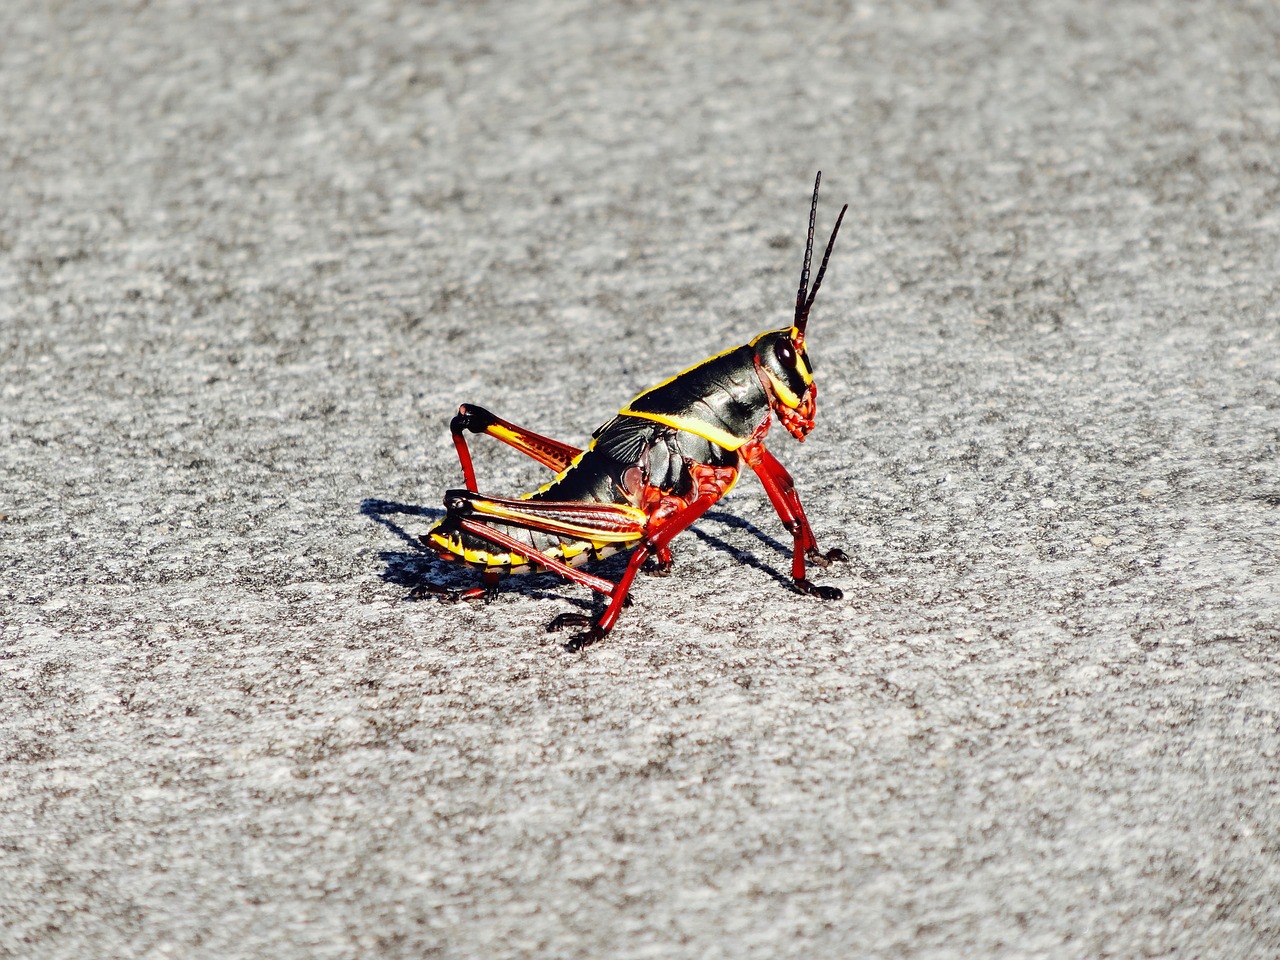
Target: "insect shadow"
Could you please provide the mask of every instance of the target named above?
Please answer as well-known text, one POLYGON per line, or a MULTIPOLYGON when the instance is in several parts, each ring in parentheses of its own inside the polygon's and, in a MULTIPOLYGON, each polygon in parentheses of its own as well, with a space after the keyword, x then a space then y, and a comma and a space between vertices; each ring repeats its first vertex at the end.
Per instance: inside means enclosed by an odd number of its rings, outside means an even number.
MULTIPOLYGON (((749 552, 733 545, 725 540, 702 529, 700 524, 694 524, 689 529, 695 536, 717 549, 726 552, 739 562, 769 575, 790 591, 794 588, 790 577, 783 574, 775 568, 765 563, 749 552)), ((717 510, 707 512, 700 520, 705 521, 714 521, 741 530, 754 536, 764 544, 786 557, 790 557, 790 548, 764 532, 752 523, 733 514, 717 510)))
MULTIPOLYGON (((444 509, 400 503, 376 498, 366 498, 361 503, 359 512, 387 529, 409 549, 395 551, 381 551, 378 556, 385 566, 380 579, 409 590, 429 582, 450 586, 472 585, 474 579, 467 570, 440 560, 394 518, 398 516, 423 518, 430 524, 444 516, 444 509)), ((705 522, 711 521, 749 533, 782 556, 789 556, 788 548, 749 521, 723 511, 711 511, 688 529, 699 539, 743 564, 761 571, 790 590, 792 584, 789 578, 751 553, 704 529, 705 522)), ((604 597, 593 595, 589 600, 567 596, 559 588, 565 581, 551 574, 529 574, 505 579, 503 590, 538 599, 556 598, 586 609, 602 608, 604 597)), ((627 565, 624 553, 601 562, 596 568, 602 576, 618 579, 627 565)), ((673 552, 678 556, 678 544, 673 552)))
MULTIPOLYGON (((428 583, 449 587, 474 586, 474 575, 464 568, 441 561, 392 517, 399 515, 424 518, 429 525, 445 515, 444 509, 400 503, 374 498, 366 498, 361 502, 360 513, 385 527, 406 545, 407 549, 396 551, 380 551, 378 557, 386 565, 380 576, 382 580, 410 590, 428 583)), ((558 598, 586 609, 592 609, 592 601, 566 596, 562 592, 549 589, 564 583, 560 578, 543 574, 507 578, 503 591, 541 599, 558 598)))

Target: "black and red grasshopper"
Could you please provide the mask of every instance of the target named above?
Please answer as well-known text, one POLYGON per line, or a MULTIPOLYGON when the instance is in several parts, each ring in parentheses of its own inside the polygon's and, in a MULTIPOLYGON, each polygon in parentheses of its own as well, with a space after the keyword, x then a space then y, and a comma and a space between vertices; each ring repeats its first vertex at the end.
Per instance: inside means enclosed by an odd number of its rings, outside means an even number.
POLYGON ((445 493, 446 516, 419 539, 443 559, 483 570, 483 586, 453 592, 437 586, 418 587, 412 595, 434 594, 457 600, 492 596, 502 574, 549 571, 603 594, 609 601, 598 621, 581 614, 560 614, 547 626, 550 631, 587 626, 564 646, 572 652, 603 638, 614 626, 638 569, 667 574, 673 562, 668 544, 732 488, 744 463, 756 472, 783 524, 794 538, 792 575, 797 591, 826 600, 840 599, 841 590, 809 581, 805 562, 824 567, 847 556, 840 550, 820 552, 790 475, 763 445, 774 415, 797 440, 803 441, 815 422, 816 389, 805 349, 806 325, 847 206, 840 211, 811 289, 809 285, 820 174, 814 186, 803 265, 792 326, 760 334, 746 344, 729 349, 636 396, 619 414, 597 429, 585 450, 535 434, 468 403, 462 405, 450 425, 467 487, 445 493), (514 499, 480 495, 465 433, 486 433, 516 448, 557 473, 554 479, 534 492, 514 499), (616 583, 577 568, 587 561, 632 549, 624 574, 616 583))

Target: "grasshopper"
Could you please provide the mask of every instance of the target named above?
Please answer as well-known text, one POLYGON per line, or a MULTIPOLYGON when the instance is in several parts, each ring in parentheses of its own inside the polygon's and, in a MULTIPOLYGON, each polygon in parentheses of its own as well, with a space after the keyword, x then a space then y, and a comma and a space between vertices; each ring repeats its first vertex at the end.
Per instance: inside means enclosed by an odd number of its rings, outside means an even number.
POLYGON ((442 559, 482 570, 482 585, 457 591, 430 584, 416 588, 410 596, 434 595, 453 600, 493 597, 502 575, 551 571, 609 599, 601 617, 562 613, 548 624, 549 631, 584 627, 563 646, 572 653, 604 638, 615 625, 639 569, 665 576, 673 566, 669 541, 692 524, 734 486, 744 463, 757 474, 784 527, 793 537, 792 577, 796 591, 825 600, 840 599, 838 588, 813 583, 806 575, 806 562, 821 567, 848 557, 838 548, 821 553, 791 477, 763 442, 774 417, 800 442, 815 425, 816 387, 805 347, 808 317, 828 264, 847 205, 840 210, 811 289, 809 283, 821 172, 815 179, 804 259, 791 326, 768 331, 699 363, 633 398, 618 414, 596 430, 585 450, 542 436, 471 404, 462 404, 450 427, 467 488, 444 494, 445 516, 419 540, 442 559), (531 493, 511 499, 480 494, 465 434, 486 434, 511 446, 555 472, 555 478, 531 493), (579 568, 625 549, 632 551, 624 572, 616 583, 579 568))

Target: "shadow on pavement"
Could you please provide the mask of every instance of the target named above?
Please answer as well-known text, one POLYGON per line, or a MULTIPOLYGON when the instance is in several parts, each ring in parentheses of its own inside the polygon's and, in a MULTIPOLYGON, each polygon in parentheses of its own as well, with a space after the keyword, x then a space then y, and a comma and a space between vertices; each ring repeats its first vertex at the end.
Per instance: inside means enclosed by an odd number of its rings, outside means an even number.
MULTIPOLYGON (((380 578, 409 590, 430 583, 451 588, 474 585, 475 577, 463 567, 441 561, 392 517, 403 516, 423 518, 431 523, 444 516, 444 509, 406 504, 375 498, 366 498, 361 502, 360 513, 385 527, 408 546, 410 550, 379 552, 379 558, 386 566, 380 578)), ((780 555, 789 558, 791 549, 750 522, 725 511, 710 511, 688 532, 745 565, 765 573, 787 589, 793 588, 790 577, 752 554, 703 529, 708 521, 738 529, 750 534, 780 555)), ((595 596, 588 600, 565 597, 562 591, 545 586, 549 580, 559 587, 563 581, 551 574, 530 574, 504 578, 502 589, 535 598, 558 598, 585 608, 603 608, 603 597, 595 596)), ((598 574, 617 580, 625 565, 625 554, 621 554, 594 566, 598 574)), ((674 552, 679 555, 679 540, 673 542, 674 552)))

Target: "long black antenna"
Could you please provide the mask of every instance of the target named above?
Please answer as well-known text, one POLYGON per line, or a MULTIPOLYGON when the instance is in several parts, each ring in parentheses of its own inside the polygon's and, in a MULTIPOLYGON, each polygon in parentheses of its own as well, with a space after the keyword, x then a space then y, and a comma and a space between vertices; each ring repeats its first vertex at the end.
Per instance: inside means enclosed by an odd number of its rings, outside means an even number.
POLYGON ((821 170, 816 175, 809 219, 806 247, 803 265, 796 302, 795 320, 794 325, 800 327, 807 311, 805 306, 808 293, 808 284, 810 271, 819 187, 821 179, 821 170))
POLYGON ((811 290, 807 289, 811 263, 814 233, 815 229, 818 192, 821 178, 821 170, 816 177, 809 221, 806 249, 799 290, 797 294, 796 313, 794 325, 803 336, 807 322, 808 316, 825 273, 843 217, 848 208, 847 203, 842 207, 826 247, 825 252, 811 290))

